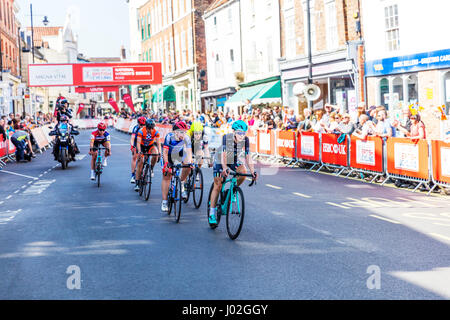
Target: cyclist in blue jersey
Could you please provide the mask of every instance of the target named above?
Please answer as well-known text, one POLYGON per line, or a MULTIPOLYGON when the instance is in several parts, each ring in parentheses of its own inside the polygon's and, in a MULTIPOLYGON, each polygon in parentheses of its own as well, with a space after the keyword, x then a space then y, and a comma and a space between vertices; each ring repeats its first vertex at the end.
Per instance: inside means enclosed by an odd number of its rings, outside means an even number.
MULTIPOLYGON (((163 147, 163 159, 164 163, 163 168, 162 193, 162 202, 161 209, 164 213, 168 211, 168 194, 172 173, 171 167, 177 162, 180 162, 184 164, 192 164, 192 149, 190 137, 186 133, 189 127, 182 120, 174 124, 171 132, 166 135, 163 147)), ((189 168, 183 168, 181 174, 180 180, 181 180, 182 197, 186 199, 187 195, 185 188, 186 180, 190 173, 191 169, 189 168)))
MULTIPOLYGON (((250 154, 250 146, 249 139, 246 135, 249 126, 242 120, 238 120, 233 123, 232 128, 233 132, 229 134, 224 135, 222 139, 222 147, 216 154, 214 169, 214 186, 210 201, 209 224, 217 224, 216 215, 216 207, 219 194, 222 188, 223 181, 228 175, 230 169, 238 173, 245 174, 247 173, 244 163, 248 167, 254 178, 256 180, 258 176, 254 168, 250 154)), ((237 185, 240 186, 245 181, 245 177, 239 176, 237 179, 237 185)))

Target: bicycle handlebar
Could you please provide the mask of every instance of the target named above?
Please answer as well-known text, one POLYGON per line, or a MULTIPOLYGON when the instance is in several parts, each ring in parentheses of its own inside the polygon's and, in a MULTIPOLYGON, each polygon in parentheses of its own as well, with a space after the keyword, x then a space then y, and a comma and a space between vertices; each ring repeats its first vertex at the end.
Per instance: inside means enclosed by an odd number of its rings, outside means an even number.
POLYGON ((234 176, 237 177, 237 176, 250 177, 252 178, 252 182, 250 183, 249 187, 254 186, 252 185, 256 184, 256 180, 254 179, 253 174, 245 174, 236 172, 230 169, 228 169, 229 173, 234 176))

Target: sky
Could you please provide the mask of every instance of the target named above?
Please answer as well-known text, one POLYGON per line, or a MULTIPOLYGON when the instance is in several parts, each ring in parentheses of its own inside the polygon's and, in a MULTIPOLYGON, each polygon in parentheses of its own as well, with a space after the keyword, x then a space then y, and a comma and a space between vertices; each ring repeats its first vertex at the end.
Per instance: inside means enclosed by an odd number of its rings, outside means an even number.
POLYGON ((32 4, 33 12, 33 24, 35 27, 40 26, 44 26, 42 22, 46 15, 49 21, 48 27, 64 26, 67 12, 70 11, 74 17, 75 22, 73 26, 74 33, 78 35, 78 52, 87 57, 116 57, 120 56, 120 49, 123 44, 127 50, 127 56, 129 51, 129 26, 128 5, 125 0, 26 0, 16 0, 20 8, 17 17, 21 23, 23 28, 31 26, 30 11, 30 3, 32 4))

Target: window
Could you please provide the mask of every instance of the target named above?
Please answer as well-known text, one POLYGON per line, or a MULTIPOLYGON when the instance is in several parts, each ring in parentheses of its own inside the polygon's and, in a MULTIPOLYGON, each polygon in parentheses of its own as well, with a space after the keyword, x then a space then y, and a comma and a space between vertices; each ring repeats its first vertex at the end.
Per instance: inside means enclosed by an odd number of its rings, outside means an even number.
POLYGON ((234 50, 232 49, 230 49, 230 59, 231 63, 234 63, 234 50))
POLYGON ((190 66, 194 64, 193 57, 193 41, 192 32, 192 28, 191 26, 188 30, 188 65, 190 66))
POLYGON ((285 48, 286 52, 285 53, 286 57, 294 57, 296 54, 296 45, 295 24, 295 14, 293 10, 290 10, 292 14, 289 14, 291 15, 285 17, 285 48))
POLYGON ((385 31, 386 49, 389 51, 395 51, 400 49, 399 32, 398 5, 392 5, 385 8, 385 31))
POLYGON ((147 18, 147 33, 149 39, 151 36, 151 23, 150 16, 148 13, 147 18))
POLYGON ((145 38, 145 30, 144 21, 142 18, 141 25, 141 37, 143 41, 145 38))
POLYGON ((330 50, 336 49, 338 46, 338 33, 337 22, 336 5, 335 0, 326 0, 325 6, 326 24, 326 29, 327 27, 326 33, 327 49, 330 50))
POLYGON ((181 43, 182 61, 182 65, 185 66, 188 64, 186 62, 187 58, 186 41, 186 31, 183 30, 181 34, 181 43))
POLYGON ((266 40, 267 55, 267 59, 268 71, 269 73, 273 72, 273 61, 274 63, 273 54, 272 38, 270 35, 266 40))

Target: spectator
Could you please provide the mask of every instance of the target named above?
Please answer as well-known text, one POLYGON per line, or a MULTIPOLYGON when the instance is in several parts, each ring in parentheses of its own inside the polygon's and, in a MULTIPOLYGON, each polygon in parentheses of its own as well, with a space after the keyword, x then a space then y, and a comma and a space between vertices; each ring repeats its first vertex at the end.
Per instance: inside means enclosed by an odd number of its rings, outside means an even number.
POLYGON ((421 118, 419 114, 415 114, 410 116, 411 123, 410 130, 407 134, 407 136, 411 139, 426 139, 426 135, 425 126, 423 122, 422 123, 421 118))
POLYGON ((271 129, 276 129, 275 124, 275 123, 269 114, 267 113, 265 116, 264 121, 266 129, 273 130, 271 129))
POLYGON ((351 123, 351 118, 349 114, 347 113, 345 113, 342 118, 342 121, 341 121, 336 129, 339 132, 343 134, 347 134, 351 135, 355 130, 356 129, 356 125, 352 122, 351 123))
POLYGON ((360 116, 366 113, 366 106, 364 102, 362 102, 358 104, 357 108, 356 117, 353 121, 356 125, 356 128, 361 130, 362 128, 362 124, 360 124, 360 116))
POLYGON ((331 113, 333 112, 333 109, 332 105, 328 104, 325 104, 325 112, 323 116, 323 121, 328 125, 329 125, 331 113))
POLYGON ((296 129, 298 125, 297 120, 297 119, 294 113, 294 109, 289 109, 289 114, 286 116, 285 125, 286 130, 296 129))
POLYGON ((0 120, 0 141, 5 141, 7 139, 6 130, 6 125, 5 121, 6 117, 4 116, 2 116, 0 120))
POLYGON ((371 136, 375 134, 376 129, 375 126, 372 121, 369 120, 369 116, 365 114, 361 114, 359 118, 359 124, 361 125, 361 129, 357 128, 353 134, 355 136, 359 138, 364 140, 367 136, 371 136))
POLYGON ((313 121, 311 109, 307 108, 306 107, 303 111, 304 119, 303 121, 300 121, 298 127, 297 126, 297 131, 302 131, 311 132, 314 124, 314 121, 313 121))
POLYGON ((24 158, 35 157, 34 153, 32 151, 32 147, 30 139, 30 135, 26 131, 22 130, 25 129, 24 125, 19 126, 17 123, 14 128, 15 130, 14 134, 11 137, 11 142, 15 145, 16 149, 16 161, 19 162, 23 162, 27 160, 24 158), (27 151, 27 145, 29 149, 27 151))
POLYGON ((387 115, 385 110, 378 110, 376 114, 377 123, 375 128, 375 132, 377 136, 379 136, 383 138, 388 138, 393 136, 392 128, 388 120, 387 119, 387 115))
POLYGON ((340 115, 336 112, 332 112, 329 116, 324 128, 327 133, 337 133, 337 129, 340 124, 341 120, 341 119, 340 115))
POLYGON ((398 138, 399 137, 407 137, 407 134, 410 132, 412 123, 410 118, 411 114, 410 110, 408 106, 404 106, 402 109, 402 116, 400 121, 396 120, 393 123, 393 125, 396 129, 398 138))
POLYGON ((255 115, 254 120, 255 118, 254 123, 254 125, 253 125, 255 129, 262 129, 264 126, 264 122, 261 120, 259 115, 255 115))
POLYGON ((319 109, 315 111, 315 115, 316 121, 314 125, 313 126, 313 132, 321 133, 325 133, 325 127, 326 125, 323 119, 324 110, 323 109, 319 109))

